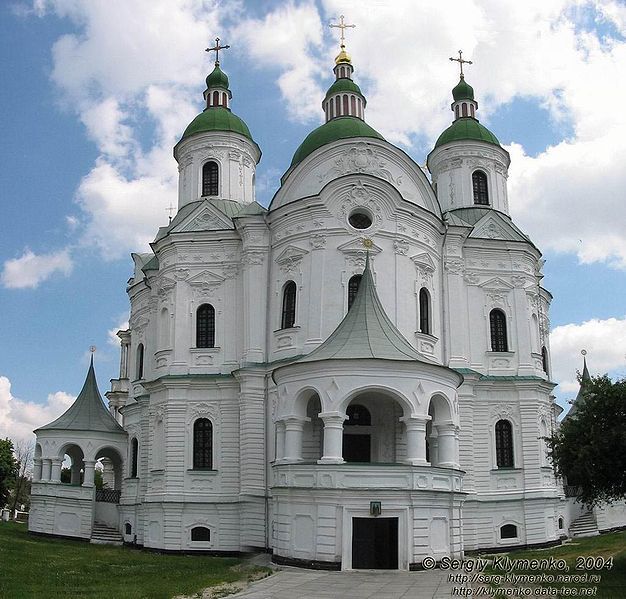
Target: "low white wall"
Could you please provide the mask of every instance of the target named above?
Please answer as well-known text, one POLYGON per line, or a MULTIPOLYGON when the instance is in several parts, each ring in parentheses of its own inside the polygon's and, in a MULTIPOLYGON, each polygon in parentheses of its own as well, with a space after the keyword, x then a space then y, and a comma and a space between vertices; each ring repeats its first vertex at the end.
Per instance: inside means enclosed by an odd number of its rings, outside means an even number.
POLYGON ((97 501, 95 504, 95 521, 104 524, 109 527, 118 530, 119 528, 119 516, 118 505, 114 503, 109 503, 97 501))

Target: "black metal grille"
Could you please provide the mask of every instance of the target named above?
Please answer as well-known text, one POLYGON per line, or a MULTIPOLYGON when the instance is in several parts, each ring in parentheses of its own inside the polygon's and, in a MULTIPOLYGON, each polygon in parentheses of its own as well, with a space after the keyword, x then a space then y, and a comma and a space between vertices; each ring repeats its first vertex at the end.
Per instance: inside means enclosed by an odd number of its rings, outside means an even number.
POLYGON ((193 432, 194 436, 193 445, 193 469, 212 469, 212 424, 210 420, 206 418, 201 418, 195 421, 193 432))
POLYGON ((358 274, 351 277, 348 283, 348 309, 350 309, 353 303, 358 291, 362 277, 363 276, 358 274))
POLYGON ((504 352, 508 351, 506 324, 506 316, 500 309, 493 309, 490 314, 491 350, 495 352, 504 352))
POLYGON ((424 288, 421 288, 419 294, 419 324, 421 333, 429 334, 431 333, 430 326, 430 299, 428 291, 424 288))
POLYGON ((211 161, 205 163, 202 170, 202 196, 216 196, 219 192, 219 177, 218 173, 219 169, 217 162, 211 161))
POLYGON ((120 490, 104 489, 96 490, 96 502, 114 503, 118 504, 120 502, 121 492, 120 490))
POLYGON ((285 284, 283 291, 282 318, 281 316, 281 328, 284 329, 293 327, 295 323, 296 307, 296 285, 294 281, 290 281, 285 284))
POLYGON ((512 427, 511 423, 507 420, 499 420, 495 426, 496 455, 498 468, 509 468, 514 466, 513 448, 512 427))
POLYGON ((198 308, 196 318, 196 348, 208 348, 215 347, 215 310, 213 306, 209 304, 203 304, 198 308))
POLYGON ((131 444, 131 474, 130 472, 131 477, 137 477, 138 469, 138 440, 135 438, 133 438, 131 444))
POLYGON ((474 203, 480 205, 489 205, 487 178, 486 174, 481 171, 475 171, 472 175, 473 193, 474 203))

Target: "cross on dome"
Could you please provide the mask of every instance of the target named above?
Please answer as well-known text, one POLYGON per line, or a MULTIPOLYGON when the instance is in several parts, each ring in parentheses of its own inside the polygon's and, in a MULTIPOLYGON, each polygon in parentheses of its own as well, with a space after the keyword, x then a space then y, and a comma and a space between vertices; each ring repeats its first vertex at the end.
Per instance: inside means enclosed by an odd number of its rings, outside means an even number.
POLYGON ((350 28, 354 28, 357 26, 354 24, 345 24, 344 19, 344 15, 340 15, 339 24, 329 23, 330 28, 340 28, 340 44, 341 48, 345 48, 345 29, 350 28))
POLYGON ((216 36, 215 41, 215 46, 204 49, 207 52, 215 51, 215 66, 219 66, 219 51, 225 49, 229 49, 231 45, 226 45, 220 46, 220 38, 216 36))
POLYGON ((464 60, 462 57, 462 50, 458 50, 459 58, 455 58, 451 57, 448 60, 458 62, 460 67, 460 78, 464 78, 463 68, 463 64, 473 64, 473 62, 469 60, 464 60))

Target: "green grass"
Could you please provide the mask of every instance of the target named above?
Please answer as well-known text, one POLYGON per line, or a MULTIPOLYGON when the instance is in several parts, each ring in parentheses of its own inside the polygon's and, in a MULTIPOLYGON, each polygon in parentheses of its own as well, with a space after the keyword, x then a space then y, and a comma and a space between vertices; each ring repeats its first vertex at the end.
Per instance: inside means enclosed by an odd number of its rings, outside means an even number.
MULTIPOLYGON (((511 560, 520 559, 548 559, 552 557, 565 560, 569 567, 569 572, 563 574, 583 574, 598 575, 602 578, 599 583, 588 583, 577 584, 572 582, 567 584, 547 583, 540 585, 545 587, 579 589, 597 587, 597 593, 594 597, 606 599, 621 599, 626 597, 626 532, 619 532, 584 538, 577 538, 567 542, 560 546, 547 549, 511 551, 508 555, 511 560), (600 556, 606 558, 613 557, 613 565, 611 569, 577 569, 577 556, 600 556)), ((517 574, 537 574, 542 573, 558 575, 556 570, 512 570, 517 574)), ((501 573, 490 568, 489 573, 501 573)))
POLYGON ((165 555, 123 547, 92 545, 84 542, 29 535, 25 523, 0 523, 0 597, 4 599, 65 598, 137 599, 142 598, 167 599, 180 594, 194 594, 207 587, 246 578, 252 570, 236 566, 243 560, 232 558, 220 558, 202 555, 165 555))

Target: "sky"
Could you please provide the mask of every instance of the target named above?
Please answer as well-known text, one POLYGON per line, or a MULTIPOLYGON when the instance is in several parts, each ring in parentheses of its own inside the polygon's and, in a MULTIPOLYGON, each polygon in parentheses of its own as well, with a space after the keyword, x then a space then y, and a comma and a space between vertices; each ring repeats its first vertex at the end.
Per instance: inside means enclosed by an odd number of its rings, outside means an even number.
POLYGON ((96 371, 102 394, 119 372, 119 344, 114 332, 126 326, 129 308, 124 285, 132 273, 130 252, 145 251, 177 199, 177 168, 171 152, 187 124, 202 110, 202 90, 213 60, 203 51, 218 36, 231 47, 219 56, 231 83, 233 111, 245 120, 264 154, 257 170, 257 199, 267 206, 300 141, 322 121, 321 100, 333 80, 332 65, 338 49, 337 34, 327 26, 341 14, 357 26, 346 34, 357 82, 368 99, 366 121, 423 166, 437 136, 451 123, 451 88, 458 82, 458 66, 448 60, 460 47, 473 64, 464 69, 479 103, 478 119, 493 131, 512 157, 508 183, 512 218, 544 252, 544 285, 555 295, 550 314, 552 371, 559 403, 564 406, 577 392, 576 371, 582 367, 581 349, 585 348, 591 373, 626 377, 626 113, 626 3, 616 0, 359 0, 258 1, 250 0, 4 0, 0 5, 0 127, 4 137, 0 155, 0 437, 29 438, 32 430, 61 414, 78 394, 87 371, 90 345, 96 346, 96 371))

